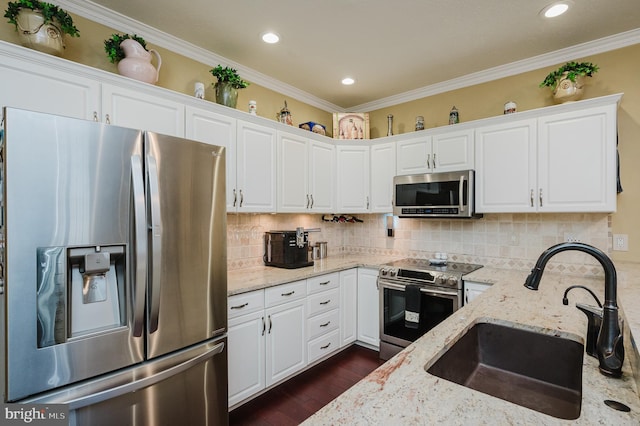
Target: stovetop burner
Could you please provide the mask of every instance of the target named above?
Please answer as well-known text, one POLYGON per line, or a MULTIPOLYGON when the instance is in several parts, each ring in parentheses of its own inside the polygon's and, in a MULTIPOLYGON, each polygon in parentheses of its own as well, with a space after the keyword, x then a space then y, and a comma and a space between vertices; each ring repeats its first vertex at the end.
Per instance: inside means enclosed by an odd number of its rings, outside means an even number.
POLYGON ((460 277, 483 267, 482 265, 447 261, 445 265, 433 264, 428 260, 424 259, 407 258, 390 262, 383 265, 390 267, 407 270, 431 272, 435 271, 452 275, 456 275, 460 277))

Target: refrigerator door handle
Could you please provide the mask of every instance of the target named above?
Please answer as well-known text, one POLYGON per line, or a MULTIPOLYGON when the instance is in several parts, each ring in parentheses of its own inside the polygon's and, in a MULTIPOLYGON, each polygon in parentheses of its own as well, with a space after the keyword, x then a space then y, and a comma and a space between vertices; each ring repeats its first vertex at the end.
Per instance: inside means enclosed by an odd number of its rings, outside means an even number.
POLYGON ((205 352, 195 357, 189 359, 181 363, 156 374, 151 375, 135 381, 110 388, 65 402, 70 410, 74 410, 109 400, 128 393, 135 392, 170 378, 189 369, 194 366, 224 351, 225 342, 220 342, 205 352))
POLYGON ((146 229, 145 202, 142 162, 139 155, 133 155, 131 158, 131 173, 134 221, 135 251, 135 267, 133 297, 133 307, 132 332, 134 337, 142 337, 144 322, 145 291, 146 283, 147 248, 146 229))
POLYGON ((151 256, 151 269, 149 279, 149 296, 150 300, 149 317, 149 334, 154 333, 158 328, 160 299, 161 282, 162 250, 162 222, 160 206, 160 199, 158 173, 156 160, 152 155, 147 155, 148 185, 148 190, 149 212, 150 220, 149 224, 151 247, 150 246, 151 256))

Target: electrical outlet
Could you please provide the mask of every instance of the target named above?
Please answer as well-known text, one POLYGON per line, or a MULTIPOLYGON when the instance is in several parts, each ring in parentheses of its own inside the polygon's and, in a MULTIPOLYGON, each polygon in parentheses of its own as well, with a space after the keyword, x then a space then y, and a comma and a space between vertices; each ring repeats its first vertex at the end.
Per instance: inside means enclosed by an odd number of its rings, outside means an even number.
POLYGON ((626 234, 614 234, 613 237, 613 250, 618 251, 628 251, 628 235, 626 234))
POLYGON ((573 232, 565 232, 564 235, 564 241, 567 242, 581 242, 581 239, 577 233, 573 232))

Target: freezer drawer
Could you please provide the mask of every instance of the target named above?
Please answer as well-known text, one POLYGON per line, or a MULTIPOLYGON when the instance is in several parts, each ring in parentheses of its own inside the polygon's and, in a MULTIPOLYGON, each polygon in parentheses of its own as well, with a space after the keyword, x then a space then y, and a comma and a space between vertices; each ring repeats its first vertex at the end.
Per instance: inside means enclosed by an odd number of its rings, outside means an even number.
POLYGON ((117 373, 22 402, 47 403, 62 403, 69 404, 70 414, 70 426, 92 426, 133 425, 137 426, 212 425, 228 425, 227 388, 227 336, 117 373))

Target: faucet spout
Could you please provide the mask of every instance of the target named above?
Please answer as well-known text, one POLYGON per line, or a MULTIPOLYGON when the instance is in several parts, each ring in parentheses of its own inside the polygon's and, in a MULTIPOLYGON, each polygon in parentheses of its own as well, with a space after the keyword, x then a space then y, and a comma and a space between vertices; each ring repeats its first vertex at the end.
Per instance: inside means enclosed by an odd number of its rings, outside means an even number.
POLYGON ((527 289, 537 290, 546 265, 550 258, 561 252, 571 250, 580 251, 588 254, 595 258, 603 267, 605 275, 605 299, 603 307, 603 317, 597 340, 597 353, 599 361, 599 369, 602 374, 614 377, 620 377, 624 356, 623 336, 620 330, 617 301, 617 275, 616 270, 610 258, 600 250, 584 243, 572 242, 570 243, 560 243, 549 248, 540 255, 530 274, 526 279, 524 285, 527 289))

